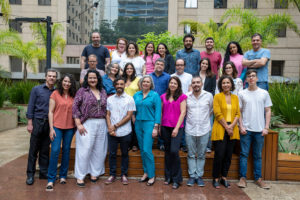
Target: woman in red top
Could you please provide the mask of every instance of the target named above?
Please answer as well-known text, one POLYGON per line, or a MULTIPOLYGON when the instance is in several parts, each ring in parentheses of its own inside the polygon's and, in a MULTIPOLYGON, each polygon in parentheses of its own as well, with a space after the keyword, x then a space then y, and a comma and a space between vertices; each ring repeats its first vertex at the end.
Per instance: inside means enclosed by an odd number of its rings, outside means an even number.
POLYGON ((60 171, 60 183, 65 185, 69 164, 69 158, 70 148, 74 132, 75 123, 72 117, 72 110, 73 100, 76 93, 76 84, 74 79, 71 74, 66 74, 58 81, 57 88, 50 97, 49 108, 49 114, 48 114, 50 130, 51 148, 51 153, 49 165, 48 170, 48 183, 46 187, 46 191, 52 191, 54 183, 56 179, 58 158, 60 152, 61 142, 62 140, 62 155, 60 171))

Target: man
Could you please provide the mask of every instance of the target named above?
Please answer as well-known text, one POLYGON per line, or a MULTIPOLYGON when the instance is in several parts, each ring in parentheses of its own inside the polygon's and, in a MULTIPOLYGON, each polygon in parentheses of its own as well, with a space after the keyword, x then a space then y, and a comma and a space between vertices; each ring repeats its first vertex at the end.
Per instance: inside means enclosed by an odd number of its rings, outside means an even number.
POLYGON ((84 49, 81 56, 80 66, 81 70, 88 68, 88 64, 86 61, 89 55, 94 54, 97 56, 97 62, 98 60, 97 67, 99 69, 105 71, 105 66, 109 64, 110 62, 110 56, 109 52, 107 48, 100 44, 101 37, 99 32, 93 32, 92 35, 92 44, 87 45, 84 49))
MULTIPOLYGON (((182 90, 184 94, 187 94, 191 86, 192 79, 192 75, 188 73, 184 72, 185 65, 185 61, 182 59, 177 59, 175 63, 176 72, 170 76, 176 76, 180 79, 182 86, 182 90)), ((186 144, 185 139, 185 132, 183 131, 181 142, 181 150, 185 152, 187 152, 186 144)))
POLYGON ((210 60, 212 72, 217 76, 218 79, 218 74, 220 67, 220 65, 222 61, 222 57, 220 53, 214 50, 214 39, 211 37, 207 37, 205 41, 205 46, 206 50, 201 52, 201 54, 200 52, 201 58, 209 58, 210 60))
POLYGON ((184 94, 187 94, 190 88, 192 79, 192 75, 188 73, 184 72, 185 67, 185 63, 184 59, 177 59, 175 63, 176 72, 170 76, 176 76, 180 79, 182 86, 182 90, 184 94))
POLYGON ((192 75, 196 75, 199 74, 199 68, 200 68, 199 64, 201 59, 199 50, 193 49, 193 44, 195 39, 193 35, 191 34, 186 34, 183 39, 184 45, 184 49, 180 50, 176 53, 176 60, 180 58, 185 60, 185 67, 184 71, 192 75))
POLYGON ((271 113, 271 109, 272 103, 268 92, 262 89, 257 86, 258 79, 257 75, 259 74, 255 70, 251 69, 246 72, 246 80, 249 85, 249 87, 239 93, 239 103, 241 112, 241 116, 239 120, 240 138, 241 153, 240 154, 240 180, 238 184, 239 187, 244 188, 246 187, 247 162, 251 144, 253 145, 252 151, 253 155, 254 165, 254 173, 255 183, 260 187, 269 190, 270 186, 263 182, 261 177, 262 159, 262 151, 264 144, 264 136, 268 134, 268 131, 270 123, 271 113))
MULTIPOLYGON (((168 73, 164 72, 165 63, 164 59, 160 58, 158 58, 155 62, 155 67, 154 72, 153 72, 149 75, 152 77, 154 84, 154 91, 156 91, 159 95, 160 96, 166 92, 168 87, 168 83, 170 78, 170 76, 168 73)), ((158 147, 162 152, 165 149, 163 141, 159 135, 158 140, 158 147)))
POLYGON ((38 159, 40 169, 39 176, 40 179, 47 179, 48 168, 49 160, 49 144, 50 146, 49 129, 48 115, 49 109, 49 102, 50 96, 54 90, 54 85, 56 81, 57 77, 57 72, 52 69, 48 69, 45 75, 46 80, 44 84, 34 87, 31 92, 28 107, 26 116, 28 120, 27 131, 31 134, 30 139, 30 145, 28 158, 27 173, 27 177, 26 184, 31 186, 34 182, 34 177, 36 169, 36 165, 37 155, 39 155, 39 161, 38 159))
POLYGON ((97 70, 101 76, 101 77, 105 75, 105 72, 102 70, 97 69, 96 67, 98 62, 97 61, 97 56, 94 54, 92 54, 88 56, 88 66, 90 66, 86 69, 81 70, 80 77, 80 84, 82 85, 84 81, 84 78, 87 73, 88 70, 97 70))
POLYGON ((186 135, 186 140, 188 151, 188 172, 190 177, 186 184, 189 186, 193 186, 195 182, 196 184, 201 187, 205 186, 202 177, 204 173, 205 158, 206 154, 206 149, 209 139, 211 129, 210 118, 213 108, 213 98, 212 94, 202 89, 203 82, 200 76, 194 76, 192 80, 192 92, 187 94, 187 111, 185 131, 186 135))
POLYGON ((125 80, 122 78, 116 78, 113 83, 117 93, 113 95, 107 99, 107 114, 106 119, 108 127, 109 133, 108 137, 109 153, 109 157, 110 177, 106 180, 105 184, 109 184, 113 183, 116 179, 116 173, 117 161, 116 159, 117 155, 118 143, 120 143, 120 147, 122 155, 121 174, 121 181, 123 185, 127 185, 128 181, 127 177, 129 157, 128 156, 128 151, 129 145, 131 141, 131 131, 132 133, 131 121, 130 121, 134 111, 136 110, 134 101, 132 97, 128 95, 124 92, 125 84, 125 80))
MULTIPOLYGON (((248 51, 244 54, 244 58, 242 62, 243 66, 247 66, 249 70, 250 69, 255 69, 257 72, 257 76, 258 80, 257 82, 257 86, 268 91, 268 65, 270 58, 270 51, 267 49, 261 48, 262 42, 262 37, 259 33, 255 33, 251 38, 251 41, 253 49, 249 51, 248 51)), ((246 87, 248 87, 248 85, 246 82, 246 87)))

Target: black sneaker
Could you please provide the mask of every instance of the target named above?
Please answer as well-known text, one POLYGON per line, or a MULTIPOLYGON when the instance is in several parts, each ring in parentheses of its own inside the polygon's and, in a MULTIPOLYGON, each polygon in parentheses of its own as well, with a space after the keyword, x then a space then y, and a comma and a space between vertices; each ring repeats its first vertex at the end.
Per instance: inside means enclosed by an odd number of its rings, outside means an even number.
POLYGON ((188 179, 190 180, 187 181, 187 186, 193 186, 195 182, 195 178, 192 177, 188 179))
POLYGON ((186 152, 184 153, 188 152, 188 149, 184 146, 182 146, 181 149, 181 151, 186 152))

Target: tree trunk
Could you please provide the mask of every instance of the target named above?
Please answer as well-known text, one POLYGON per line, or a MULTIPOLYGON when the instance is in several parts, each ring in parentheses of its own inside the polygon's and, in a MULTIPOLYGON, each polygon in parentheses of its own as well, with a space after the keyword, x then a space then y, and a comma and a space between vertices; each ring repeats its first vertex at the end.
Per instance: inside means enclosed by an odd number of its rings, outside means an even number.
POLYGON ((24 62, 24 68, 23 75, 23 79, 26 83, 27 79, 27 62, 24 62))

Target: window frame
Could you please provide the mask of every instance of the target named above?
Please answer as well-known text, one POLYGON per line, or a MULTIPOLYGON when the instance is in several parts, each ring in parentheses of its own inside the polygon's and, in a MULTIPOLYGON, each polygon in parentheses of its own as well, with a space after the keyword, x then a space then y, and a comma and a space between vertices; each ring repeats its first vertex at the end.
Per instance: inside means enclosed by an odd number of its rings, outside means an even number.
POLYGON ((228 1, 226 0, 214 0, 214 9, 227 9, 228 1), (223 7, 216 7, 216 2, 219 1, 220 1, 224 3, 225 1, 225 4, 223 4, 223 7))
MULTIPOLYGON (((258 0, 244 0, 244 9, 257 9, 258 7, 258 0), (250 6, 252 1, 256 1, 256 7, 246 7, 246 1, 249 1, 249 4, 250 6)), ((252 4, 253 4, 253 3, 252 2, 252 4)))
POLYGON ((271 63, 271 76, 282 76, 282 77, 284 76, 285 60, 272 60, 271 63), (276 71, 280 71, 279 74, 274 72, 278 72, 276 71), (275 69, 276 68, 278 69, 275 69))
POLYGON ((52 4, 51 0, 38 0, 38 5, 41 6, 51 6, 51 2, 52 4))
MULTIPOLYGON (((198 0, 195 0, 193 1, 196 1, 196 7, 189 7, 185 6, 187 5, 187 0, 185 0, 184 3, 184 8, 193 9, 197 9, 198 7, 198 0)), ((192 2, 193 0, 189 0, 192 2)))

